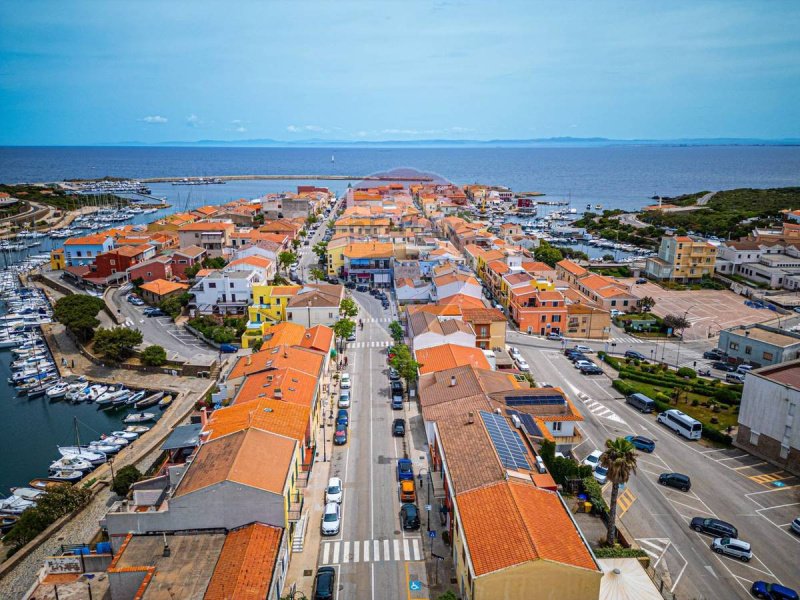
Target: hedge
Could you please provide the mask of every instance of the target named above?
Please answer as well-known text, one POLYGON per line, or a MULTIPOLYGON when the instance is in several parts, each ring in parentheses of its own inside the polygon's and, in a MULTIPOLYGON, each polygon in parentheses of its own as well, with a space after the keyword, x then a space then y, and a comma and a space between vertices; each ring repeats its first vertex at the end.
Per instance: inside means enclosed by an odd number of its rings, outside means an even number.
POLYGON ((705 423, 703 423, 702 437, 711 441, 723 444, 727 446, 732 446, 732 437, 729 435, 705 423))
POLYGON ((593 550, 597 559, 610 558, 643 558, 649 556, 644 550, 637 548, 626 548, 616 545, 613 547, 600 547, 593 550))
POLYGON ((602 489, 598 482, 595 480, 593 475, 589 475, 583 479, 583 484, 584 490, 593 506, 597 511, 608 513, 609 508, 605 500, 602 495, 602 489))

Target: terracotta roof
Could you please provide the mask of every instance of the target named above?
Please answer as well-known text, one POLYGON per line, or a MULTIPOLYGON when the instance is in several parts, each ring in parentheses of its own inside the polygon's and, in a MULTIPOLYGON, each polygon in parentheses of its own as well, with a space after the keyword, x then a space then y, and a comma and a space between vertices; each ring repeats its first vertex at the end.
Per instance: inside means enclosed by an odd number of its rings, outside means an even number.
POLYGON ((162 279, 156 279, 156 280, 142 284, 140 289, 150 292, 156 295, 160 296, 179 290, 185 290, 189 288, 189 286, 185 284, 173 282, 162 279))
POLYGON ((226 600, 230 599, 255 600, 262 600, 268 596, 283 533, 281 528, 259 523, 254 523, 228 533, 204 597, 205 600, 226 600))
POLYGON ((271 296, 292 296, 299 292, 302 286, 296 285, 291 285, 289 286, 271 286, 271 296))
POLYGON ((545 263, 538 261, 534 261, 530 262, 523 262, 522 267, 525 271, 530 272, 553 271, 555 267, 552 267, 545 263))
POLYGON ((440 319, 435 315, 428 312, 416 312, 411 315, 409 321, 409 328, 414 337, 429 332, 444 336, 452 335, 460 332, 475 335, 470 325, 459 319, 447 318, 440 319))
POLYGON ((230 267, 241 265, 248 265, 263 268, 268 268, 274 262, 267 258, 257 255, 253 255, 234 260, 226 265, 226 269, 230 267))
POLYGON ((693 241, 691 237, 685 236, 676 236, 674 239, 679 242, 683 243, 687 242, 691 242, 693 241))
POLYGON ((351 258, 390 258, 393 254, 394 248, 392 243, 380 242, 360 242, 348 244, 345 248, 343 252, 346 257, 351 258))
POLYGON ((536 560, 552 561, 594 571, 600 571, 588 547, 556 493, 538 488, 533 484, 510 481, 491 485, 458 495, 456 499, 466 542, 474 571, 477 576, 536 560))
POLYGON ((510 269, 507 264, 499 260, 493 260, 487 264, 487 268, 488 268, 501 275, 509 272, 510 269))
POLYGON ((506 317, 501 311, 495 308, 463 308, 462 311, 463 319, 468 322, 473 323, 502 322, 506 322, 506 317))
POLYGON ((338 313, 339 304, 344 297, 344 286, 340 285, 324 284, 305 284, 300 291, 289 300, 287 307, 334 307, 338 313))
POLYGON ((521 383, 510 373, 477 368, 467 365, 429 373, 420 377, 418 385, 420 403, 422 407, 438 404, 481 394, 487 394, 529 387, 527 382, 521 383), (453 376, 455 380, 455 385, 451 385, 453 376))
POLYGON ((264 342, 266 345, 264 349, 280 346, 292 346, 299 345, 302 340, 306 330, 302 325, 293 322, 285 321, 267 327, 264 331, 264 342))
POLYGON ((322 352, 327 353, 331 350, 334 336, 333 330, 329 327, 322 325, 318 325, 307 329, 300 344, 302 347, 311 349, 322 352))
POLYGON ((508 282, 512 286, 529 282, 534 279, 529 273, 525 272, 517 273, 508 274, 504 275, 503 279, 508 282))
POLYGON ((506 471, 498 460, 496 452, 479 415, 479 411, 474 411, 471 421, 462 415, 437 420, 438 439, 443 449, 448 472, 452 481, 455 494, 460 494, 473 489, 504 480, 506 476, 506 471))
POLYGON ((180 254, 191 258, 195 258, 205 253, 205 249, 195 245, 191 245, 184 248, 179 249, 174 252, 174 254, 180 254))
MULTIPOLYGON (((324 359, 320 354, 304 347, 283 345, 265 346, 260 350, 249 355, 239 358, 228 376, 228 379, 235 379, 270 369, 278 369, 290 366, 306 374, 316 377, 320 374, 324 359)), ((269 343, 268 339, 265 344, 269 343)))
POLYGON ((296 440, 257 429, 251 428, 207 442, 200 447, 195 458, 184 474, 173 496, 179 497, 225 481, 231 481, 255 488, 279 494, 283 493, 287 477, 294 459, 296 440), (269 463, 270 468, 264 468, 269 463))
POLYGON ((445 305, 457 305, 463 310, 470 308, 486 308, 486 305, 480 299, 464 294, 459 293, 440 300, 438 304, 445 305))
POLYGON ((234 227, 232 223, 216 222, 202 221, 198 222, 188 223, 180 226, 178 231, 221 231, 232 230, 234 227))
POLYGON ((121 246, 111 251, 120 255, 132 258, 138 256, 154 247, 146 243, 145 245, 133 247, 134 246, 121 246))
POLYGON ((433 280, 436 286, 444 286, 456 282, 460 282, 466 284, 471 284, 476 286, 480 285, 477 279, 471 275, 457 272, 454 272, 436 277, 433 280))
POLYGON ((563 301, 564 297, 562 293, 558 291, 552 290, 547 290, 543 291, 539 291, 538 294, 539 299, 543 301, 554 301, 558 300, 563 301))
POLYGON ((246 378, 235 399, 236 404, 264 398, 272 398, 312 408, 315 400, 317 385, 317 377, 302 372, 293 367, 268 370, 250 375, 246 378))
POLYGON ((435 315, 446 316, 461 316, 462 312, 461 307, 454 303, 446 303, 442 304, 431 304, 409 305, 406 308, 408 314, 411 315, 417 312, 428 312, 435 315))
POLYGON ((455 367, 467 365, 482 369, 491 369, 490 365, 482 350, 476 347, 468 347, 451 344, 443 344, 443 345, 426 348, 415 352, 417 362, 421 365, 419 371, 422 374, 449 369, 455 367))
POLYGON ((64 243, 64 245, 103 245, 110 236, 101 234, 93 235, 78 237, 69 238, 64 243))
POLYGON ((209 432, 209 440, 217 438, 252 427, 294 439, 302 443, 305 438, 309 423, 310 413, 309 407, 270 398, 263 398, 257 400, 238 402, 231 406, 221 408, 213 412, 203 431, 209 432))
POLYGON ((584 275, 588 273, 587 269, 586 269, 567 259, 565 259, 558 262, 557 265, 572 274, 578 276, 584 275))

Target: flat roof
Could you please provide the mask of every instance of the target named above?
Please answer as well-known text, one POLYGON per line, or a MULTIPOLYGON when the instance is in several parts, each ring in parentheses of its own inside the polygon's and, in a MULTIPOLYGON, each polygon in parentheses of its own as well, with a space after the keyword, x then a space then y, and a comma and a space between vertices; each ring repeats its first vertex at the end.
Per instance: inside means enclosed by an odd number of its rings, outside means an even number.
POLYGON ((800 360, 794 360, 775 366, 764 367, 753 371, 751 373, 772 381, 800 390, 800 360))
POLYGON ((760 341, 777 346, 784 347, 800 344, 800 336, 792 335, 788 333, 782 333, 766 329, 756 326, 755 327, 735 329, 729 331, 730 333, 742 338, 760 341))

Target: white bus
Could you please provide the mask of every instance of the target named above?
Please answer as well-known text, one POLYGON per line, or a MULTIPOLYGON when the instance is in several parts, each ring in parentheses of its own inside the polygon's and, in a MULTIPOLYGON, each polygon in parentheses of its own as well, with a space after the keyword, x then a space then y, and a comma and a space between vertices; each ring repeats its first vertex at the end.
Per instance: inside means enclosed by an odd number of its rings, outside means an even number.
POLYGON ((688 439, 700 439, 702 435, 702 424, 698 421, 687 415, 681 411, 674 409, 670 409, 659 414, 657 418, 658 422, 663 424, 688 439))

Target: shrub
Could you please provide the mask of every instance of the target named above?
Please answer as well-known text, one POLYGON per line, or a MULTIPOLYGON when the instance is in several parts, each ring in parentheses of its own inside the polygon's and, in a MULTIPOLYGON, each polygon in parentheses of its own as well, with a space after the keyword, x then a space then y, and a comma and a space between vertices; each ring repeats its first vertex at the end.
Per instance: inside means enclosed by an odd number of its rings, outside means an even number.
POLYGON ((692 369, 688 367, 682 367, 677 370, 678 377, 691 378, 696 378, 696 372, 692 369))
POLYGON ((167 356, 164 348, 158 345, 150 345, 140 355, 141 360, 145 365, 152 366, 160 366, 166 363, 167 359, 167 356))
POLYGON ((596 510, 607 513, 609 508, 602 495, 602 489, 598 482, 595 480, 593 475, 590 474, 583 478, 583 484, 584 490, 588 497, 588 499, 596 510))
POLYGON ((732 437, 729 435, 705 423, 703 425, 702 437, 711 441, 729 446, 732 445, 732 437))
POLYGON ((142 475, 138 469, 133 465, 129 465, 124 467, 115 473, 112 489, 116 495, 124 497, 127 496, 131 486, 142 478, 142 475))
POLYGON ((594 553, 597 558, 643 558, 648 556, 644 550, 636 548, 624 548, 618 544, 613 547, 601 547, 594 549, 594 553))
POLYGON ((622 379, 617 379, 612 381, 612 387, 618 391, 622 394, 626 396, 630 394, 634 391, 631 385, 625 383, 622 379))

